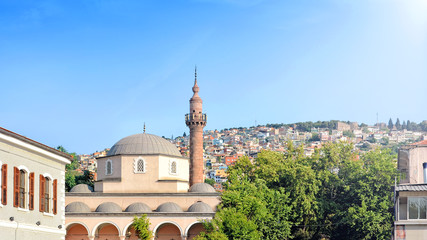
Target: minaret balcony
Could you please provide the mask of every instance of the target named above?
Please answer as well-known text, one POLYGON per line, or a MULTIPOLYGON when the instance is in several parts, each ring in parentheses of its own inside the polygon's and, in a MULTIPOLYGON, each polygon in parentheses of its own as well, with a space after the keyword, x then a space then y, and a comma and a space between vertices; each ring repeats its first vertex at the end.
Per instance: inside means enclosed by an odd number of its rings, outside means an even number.
POLYGON ((205 126, 207 121, 207 115, 202 113, 189 113, 191 114, 186 114, 185 117, 186 124, 187 126, 194 125, 200 125, 205 126))

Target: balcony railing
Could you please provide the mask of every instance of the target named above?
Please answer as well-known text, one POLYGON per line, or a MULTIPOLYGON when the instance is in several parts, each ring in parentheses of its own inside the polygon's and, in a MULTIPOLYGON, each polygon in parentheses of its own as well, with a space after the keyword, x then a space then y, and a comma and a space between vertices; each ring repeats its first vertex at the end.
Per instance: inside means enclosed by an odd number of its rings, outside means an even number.
POLYGON ((207 121, 207 116, 206 114, 194 113, 189 113, 191 114, 186 114, 185 117, 186 122, 191 121, 207 121))

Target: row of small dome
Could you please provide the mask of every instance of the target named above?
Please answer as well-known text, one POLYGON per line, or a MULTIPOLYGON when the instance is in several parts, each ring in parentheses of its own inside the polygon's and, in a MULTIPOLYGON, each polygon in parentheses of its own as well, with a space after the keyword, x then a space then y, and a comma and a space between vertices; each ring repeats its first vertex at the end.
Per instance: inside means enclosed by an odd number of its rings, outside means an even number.
MULTIPOLYGON (((199 183, 192 185, 189 190, 189 192, 199 193, 203 193, 216 192, 214 188, 210 185, 206 183, 199 183)), ((92 187, 85 184, 78 184, 71 189, 70 192, 77 193, 90 193, 94 191, 92 187)))
MULTIPOLYGON (((65 212, 74 213, 90 213, 91 211, 88 205, 82 202, 72 202, 65 207, 65 212)), ((96 208, 95 212, 112 213, 118 213, 122 212, 122 208, 117 204, 113 202, 106 202, 101 204, 96 208)), ((138 203, 133 203, 126 208, 124 212, 148 213, 152 212, 151 208, 146 204, 141 202, 136 202, 138 203)), ((158 206, 155 212, 184 212, 180 206, 175 203, 171 202, 167 202, 158 206)), ((190 206, 186 212, 214 212, 210 206, 204 202, 198 201, 190 206)))

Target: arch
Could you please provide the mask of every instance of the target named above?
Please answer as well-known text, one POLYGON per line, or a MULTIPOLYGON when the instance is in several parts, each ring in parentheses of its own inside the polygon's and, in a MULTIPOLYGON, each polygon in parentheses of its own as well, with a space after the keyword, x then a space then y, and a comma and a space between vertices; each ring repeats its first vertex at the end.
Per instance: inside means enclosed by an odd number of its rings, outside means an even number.
POLYGON ((53 180, 53 178, 51 174, 47 173, 43 173, 43 176, 46 178, 50 178, 48 179, 53 180))
POLYGON ((162 240, 168 240, 174 237, 178 238, 178 239, 182 238, 183 234, 182 228, 176 222, 170 221, 166 221, 159 223, 153 230, 154 236, 155 234, 155 239, 162 240), (159 230, 161 230, 164 225, 168 226, 172 225, 176 227, 178 229, 179 233, 173 233, 169 234, 161 233, 159 236, 159 230), (162 236, 163 235, 165 236, 162 236))
POLYGON ((89 229, 86 224, 85 224, 82 222, 72 222, 66 225, 66 233, 65 240, 89 240, 89 233, 90 233, 89 229), (70 229, 77 226, 80 226, 84 228, 82 229, 75 229, 74 228, 75 232, 69 230, 72 230, 70 229), (85 233, 81 230, 86 230, 86 233, 85 233), (68 233, 71 232, 71 234, 68 233))
POLYGON ((124 227, 123 231, 123 235, 127 237, 126 238, 126 240, 136 240, 140 239, 136 236, 135 230, 132 225, 133 221, 129 223, 124 227), (131 234, 130 236, 126 236, 128 232, 132 233, 131 234))
POLYGON ((25 172, 30 173, 29 169, 25 166, 23 165, 19 165, 17 168, 20 170, 24 170, 25 172))
POLYGON ((95 225, 93 229, 92 230, 91 236, 92 234, 92 236, 96 236, 96 232, 98 228, 102 225, 110 224, 116 227, 116 228, 118 232, 118 236, 122 236, 122 233, 119 227, 116 223, 109 221, 105 221, 101 222, 95 225))
POLYGON ((198 221, 196 222, 194 222, 187 226, 185 233, 186 239, 191 240, 200 233, 200 232, 204 230, 204 228, 202 222, 198 221), (191 230, 195 229, 194 230, 194 231, 191 230))

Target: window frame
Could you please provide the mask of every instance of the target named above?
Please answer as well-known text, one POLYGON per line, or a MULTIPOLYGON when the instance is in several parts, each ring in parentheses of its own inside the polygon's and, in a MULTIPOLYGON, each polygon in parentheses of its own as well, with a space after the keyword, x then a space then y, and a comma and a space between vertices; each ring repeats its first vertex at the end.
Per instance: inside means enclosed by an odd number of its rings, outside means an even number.
POLYGON ((7 164, 3 164, 2 160, 1 162, 0 160, 0 207, 7 205, 7 164))
POLYGON ((134 173, 137 174, 141 174, 146 173, 146 160, 144 158, 140 157, 134 159, 134 173), (139 162, 141 162, 142 160, 143 167, 143 171, 139 171, 138 166, 139 168, 139 162))
MULTIPOLYGON (((30 173, 29 169, 25 166, 24 165, 20 165, 15 168, 18 170, 19 175, 18 180, 19 178, 18 187, 19 191, 18 192, 18 200, 16 206, 14 203, 14 207, 17 207, 19 211, 20 210, 25 211, 29 211, 29 177, 30 173), (23 202, 23 207, 21 207, 20 187, 21 177, 21 171, 24 172, 24 187, 23 198, 24 204, 23 202)), ((16 197, 15 194, 16 194, 14 191, 14 202, 16 197)), ((15 178, 14 180, 14 186, 15 184, 15 178)), ((14 179, 15 177, 15 172, 14 174, 14 179)))
POLYGON ((175 159, 171 159, 169 165, 169 174, 172 175, 178 175, 178 161, 175 159), (173 170, 172 172, 173 168, 173 164, 175 163, 175 173, 173 170))
POLYGON ((111 175, 113 175, 113 161, 111 159, 107 159, 105 167, 105 174, 106 176, 111 175), (108 166, 109 162, 111 167, 110 172, 108 172, 108 166))
POLYGON ((427 220, 427 196, 408 196, 407 199, 407 220, 417 221, 422 220, 427 220), (417 214, 418 218, 411 218, 410 215, 410 203, 415 200, 416 199, 418 204, 417 207, 417 214), (421 212, 420 201, 422 200, 424 199, 425 206, 426 216, 425 218, 420 218, 421 212))
MULTIPOLYGON (((40 198, 39 199, 40 203, 39 204, 41 207, 41 201, 45 201, 43 203, 43 212, 40 208, 40 213, 41 211, 45 215, 53 216, 54 212, 54 195, 53 197, 54 189, 54 181, 57 179, 54 179, 49 173, 45 173, 40 175, 43 179, 44 191, 43 193, 41 191, 39 194, 40 198), (43 195, 43 199, 41 197, 42 193, 43 195)), ((39 186, 40 192, 41 190, 41 186, 39 186)))

